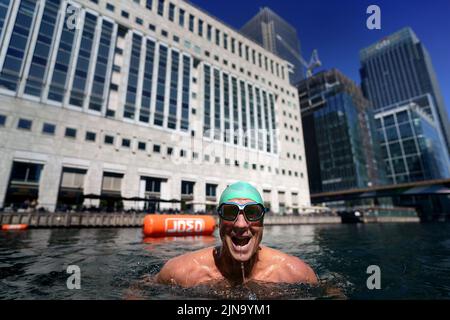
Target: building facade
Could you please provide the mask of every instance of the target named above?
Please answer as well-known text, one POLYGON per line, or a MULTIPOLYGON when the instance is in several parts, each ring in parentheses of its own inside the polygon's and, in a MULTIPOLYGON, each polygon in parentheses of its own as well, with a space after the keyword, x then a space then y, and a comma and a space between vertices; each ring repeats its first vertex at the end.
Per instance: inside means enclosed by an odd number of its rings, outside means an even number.
MULTIPOLYGON (((450 152, 450 124, 446 109, 428 51, 410 28, 403 28, 397 32, 360 51, 361 70, 360 68, 362 87, 365 95, 373 104, 375 111, 426 94, 430 94, 436 107, 436 116, 440 129, 443 133, 447 150, 450 152)), ((431 109, 424 109, 428 114, 432 115, 431 109)))
POLYGON ((434 104, 434 100, 429 93, 420 97, 387 107, 378 111, 375 116, 375 120, 381 146, 381 152, 385 165, 388 183, 395 184, 436 179, 445 179, 450 177, 450 163, 443 137, 439 129, 439 124, 435 121, 437 112, 434 104), (434 117, 429 115, 425 110, 431 110, 434 117))
POLYGON ((278 55, 282 58, 290 62, 292 70, 289 75, 291 84, 295 84, 304 78, 304 70, 302 62, 300 42, 295 28, 269 8, 265 7, 260 9, 259 13, 257 14, 242 27, 240 31, 245 35, 259 44, 268 50, 278 55))
POLYGON ((352 189, 378 185, 384 181, 384 175, 380 161, 372 110, 368 100, 364 98, 359 87, 337 70, 333 70, 321 72, 299 83, 298 88, 304 134, 310 189, 311 193, 318 193, 352 189))
POLYGON ((208 210, 215 205, 222 190, 236 180, 248 180, 260 190, 267 205, 276 213, 293 213, 310 204, 297 91, 289 84, 288 63, 200 9, 180 0, 115 1, 95 0, 4 0, 0 5, 0 207, 14 206, 21 202, 37 200, 39 206, 51 211, 61 206, 97 206, 116 198, 125 201, 113 201, 115 208, 144 208, 149 204, 138 199, 155 197, 159 209, 208 210))

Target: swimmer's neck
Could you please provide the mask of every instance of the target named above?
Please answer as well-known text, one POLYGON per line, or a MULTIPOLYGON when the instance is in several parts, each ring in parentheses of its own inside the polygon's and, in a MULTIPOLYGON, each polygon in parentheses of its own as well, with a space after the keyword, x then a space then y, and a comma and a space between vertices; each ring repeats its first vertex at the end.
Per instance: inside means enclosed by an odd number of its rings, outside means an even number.
POLYGON ((253 272, 256 266, 258 260, 259 248, 249 261, 242 262, 238 261, 232 258, 227 249, 222 246, 217 248, 215 260, 216 261, 216 265, 219 270, 226 279, 239 284, 243 283, 244 281, 242 273, 242 264, 244 267, 245 279, 250 279, 253 272))

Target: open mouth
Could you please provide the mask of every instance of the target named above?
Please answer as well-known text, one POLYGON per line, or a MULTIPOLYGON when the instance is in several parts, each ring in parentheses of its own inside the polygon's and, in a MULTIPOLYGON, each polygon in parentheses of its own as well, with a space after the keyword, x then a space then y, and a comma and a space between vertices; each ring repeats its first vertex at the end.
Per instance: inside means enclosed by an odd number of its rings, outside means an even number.
POLYGON ((231 239, 234 245, 238 247, 245 247, 250 241, 251 237, 240 237, 232 236, 231 239))

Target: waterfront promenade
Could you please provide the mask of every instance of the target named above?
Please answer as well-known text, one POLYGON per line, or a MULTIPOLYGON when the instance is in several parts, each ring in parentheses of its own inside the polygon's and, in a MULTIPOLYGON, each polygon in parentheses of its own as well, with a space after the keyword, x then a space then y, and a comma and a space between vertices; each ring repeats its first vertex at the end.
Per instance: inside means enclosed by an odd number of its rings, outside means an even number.
MULTIPOLYGON (((5 213, 0 215, 0 224, 26 224, 31 228, 68 228, 111 227, 142 227, 144 218, 146 214, 142 213, 5 213)), ((337 216, 324 216, 267 216, 265 219, 265 225, 292 225, 315 224, 342 224, 341 217, 337 216)), ((371 223, 376 222, 420 222, 418 217, 397 216, 383 217, 367 216, 361 218, 361 222, 371 223)))

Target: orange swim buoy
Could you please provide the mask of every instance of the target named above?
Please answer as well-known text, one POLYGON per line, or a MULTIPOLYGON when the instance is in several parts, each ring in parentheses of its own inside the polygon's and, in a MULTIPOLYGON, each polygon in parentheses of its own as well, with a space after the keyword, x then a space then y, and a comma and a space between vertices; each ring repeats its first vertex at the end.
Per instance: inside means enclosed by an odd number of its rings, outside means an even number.
POLYGON ((216 221, 213 216, 204 215, 163 215, 149 214, 144 217, 143 233, 147 237, 185 236, 200 235, 210 235, 214 232, 216 221))
POLYGON ((2 230, 24 230, 28 228, 28 225, 26 224, 3 224, 2 226, 2 230))

